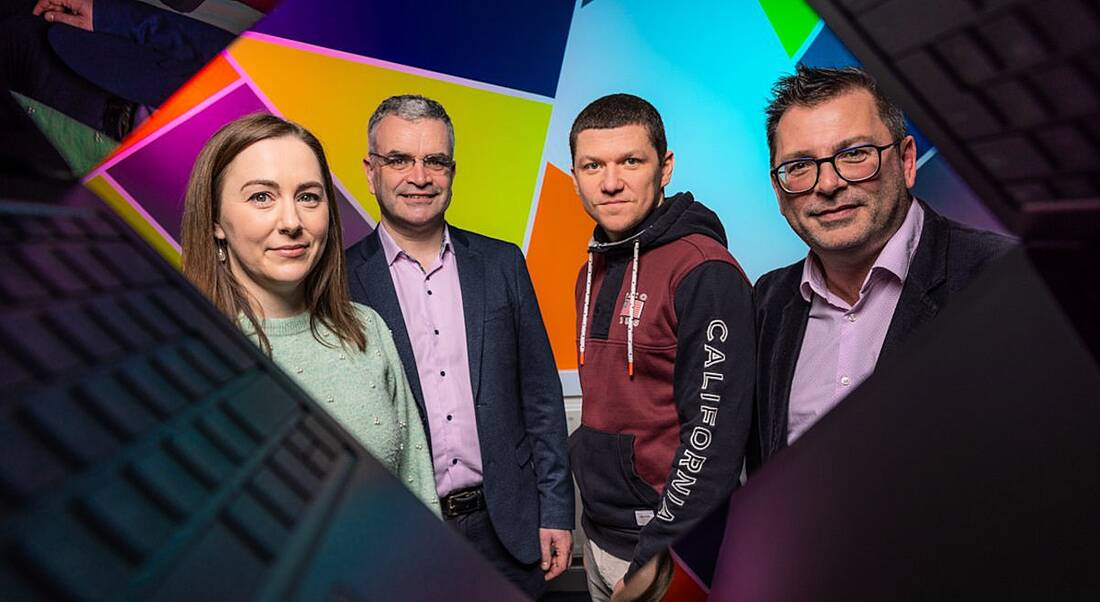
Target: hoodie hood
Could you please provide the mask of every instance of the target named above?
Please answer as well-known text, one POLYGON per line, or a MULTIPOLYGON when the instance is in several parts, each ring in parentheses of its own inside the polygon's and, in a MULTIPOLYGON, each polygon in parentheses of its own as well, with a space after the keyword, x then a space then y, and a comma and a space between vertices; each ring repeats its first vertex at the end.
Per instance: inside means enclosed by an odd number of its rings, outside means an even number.
MULTIPOLYGON (((605 232, 597 225, 592 239, 589 244, 579 343, 579 365, 584 366, 589 307, 591 303, 593 257, 595 253, 606 253, 612 255, 632 253, 628 314, 633 316, 637 291, 640 250, 657 247, 693 234, 701 234, 713 239, 726 248, 727 242, 723 226, 714 212, 697 202, 688 191, 667 198, 642 221, 633 233, 616 242, 607 241, 605 232)), ((627 373, 632 379, 634 372, 634 320, 627 320, 627 373)))
POLYGON ((728 246, 724 229, 717 215, 711 210, 695 200, 690 192, 682 192, 667 198, 656 208, 627 236, 616 242, 610 242, 602 228, 597 225, 589 245, 589 251, 599 253, 630 252, 636 240, 641 250, 663 245, 692 234, 701 234, 718 241, 723 247, 728 246))

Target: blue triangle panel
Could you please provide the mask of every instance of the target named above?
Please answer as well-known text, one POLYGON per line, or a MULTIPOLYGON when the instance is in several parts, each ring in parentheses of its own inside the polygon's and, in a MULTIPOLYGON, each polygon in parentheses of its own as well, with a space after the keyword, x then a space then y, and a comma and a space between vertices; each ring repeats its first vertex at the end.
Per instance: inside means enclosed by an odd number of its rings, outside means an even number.
POLYGON ((511 0, 490 0, 477 3, 476 10, 468 3, 439 0, 419 0, 415 2, 364 2, 360 0, 331 0, 321 4, 307 0, 285 0, 254 27, 254 31, 364 56, 549 97, 555 94, 574 7, 574 0, 546 0, 538 2, 515 2, 511 0))

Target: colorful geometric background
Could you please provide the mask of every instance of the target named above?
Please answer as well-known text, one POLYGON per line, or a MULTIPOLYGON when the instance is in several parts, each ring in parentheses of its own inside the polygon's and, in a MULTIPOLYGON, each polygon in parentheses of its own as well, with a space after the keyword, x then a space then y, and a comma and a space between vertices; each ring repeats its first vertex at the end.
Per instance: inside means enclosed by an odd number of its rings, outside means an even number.
MULTIPOLYGON (((850 65, 857 61, 801 0, 773 0, 671 4, 656 1, 606 0, 480 3, 476 10, 464 3, 423 0, 415 3, 285 0, 176 94, 83 180, 173 262, 179 264, 178 234, 186 179, 201 145, 218 127, 241 115, 265 109, 301 123, 323 140, 339 192, 347 245, 373 229, 379 208, 368 190, 361 161, 366 151, 366 124, 372 110, 385 96, 415 92, 441 100, 455 122, 457 171, 449 222, 518 244, 525 250, 567 393, 575 390, 575 315, 571 293, 593 224, 580 207, 569 177, 568 130, 576 114, 593 98, 623 90, 649 99, 661 112, 678 162, 668 192, 688 190, 718 213, 726 227, 731 249, 752 279, 804 256, 805 248, 779 214, 768 178, 769 161, 763 131, 763 110, 773 81, 801 61, 811 65, 850 65)), ((947 215, 982 227, 1002 229, 917 132, 921 168, 917 193, 947 215)))

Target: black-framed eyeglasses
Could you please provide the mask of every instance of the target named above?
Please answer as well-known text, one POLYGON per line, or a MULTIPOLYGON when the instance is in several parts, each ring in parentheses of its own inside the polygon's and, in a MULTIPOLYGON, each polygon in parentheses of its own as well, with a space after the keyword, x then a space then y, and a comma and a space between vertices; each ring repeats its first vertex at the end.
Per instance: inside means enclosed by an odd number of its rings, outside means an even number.
POLYGON ((800 194, 813 189, 818 183, 821 165, 825 163, 831 164, 839 177, 852 184, 869 180, 877 176, 881 165, 881 155, 883 151, 901 143, 903 138, 884 145, 866 144, 843 149, 831 156, 820 158, 801 158, 785 161, 770 171, 782 189, 789 194, 800 194))
MULTIPOLYGON (((393 153, 386 155, 370 152, 369 156, 377 158, 383 166, 392 169, 397 172, 405 172, 412 168, 418 159, 414 156, 402 153, 393 153)), ((419 159, 425 170, 435 173, 445 173, 454 168, 455 162, 452 158, 444 154, 430 154, 419 159)))

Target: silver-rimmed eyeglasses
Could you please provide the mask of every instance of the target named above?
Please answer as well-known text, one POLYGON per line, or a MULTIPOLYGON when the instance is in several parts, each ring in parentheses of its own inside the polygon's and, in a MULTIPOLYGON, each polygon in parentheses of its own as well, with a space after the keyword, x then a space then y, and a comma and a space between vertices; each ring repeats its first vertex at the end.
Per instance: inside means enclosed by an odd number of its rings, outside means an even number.
POLYGON ((412 168, 419 159, 425 170, 434 173, 445 173, 454 168, 455 162, 452 158, 444 154, 432 154, 419 158, 403 153, 392 153, 384 155, 370 152, 369 156, 377 158, 383 166, 398 172, 405 172, 412 168))

